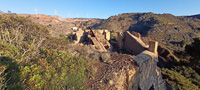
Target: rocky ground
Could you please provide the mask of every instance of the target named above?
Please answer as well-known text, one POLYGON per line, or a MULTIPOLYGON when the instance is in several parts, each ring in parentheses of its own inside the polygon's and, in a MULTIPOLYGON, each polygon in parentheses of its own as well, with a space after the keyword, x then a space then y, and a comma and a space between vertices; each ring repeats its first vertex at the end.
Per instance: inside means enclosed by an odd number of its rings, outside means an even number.
POLYGON ((127 86, 124 86, 128 83, 123 81, 127 81, 123 79, 127 79, 128 72, 129 70, 131 74, 132 73, 136 72, 135 71, 133 71, 131 72, 130 70, 134 69, 135 70, 136 67, 138 67, 136 63, 133 59, 133 56, 129 55, 115 53, 111 53, 111 59, 110 57, 109 61, 99 62, 94 62, 93 64, 93 68, 96 68, 97 70, 94 76, 95 77, 91 77, 87 80, 86 81, 88 82, 86 82, 88 86, 89 87, 93 90, 101 89, 104 90, 109 90, 124 89, 124 87, 128 88, 128 84, 127 86))

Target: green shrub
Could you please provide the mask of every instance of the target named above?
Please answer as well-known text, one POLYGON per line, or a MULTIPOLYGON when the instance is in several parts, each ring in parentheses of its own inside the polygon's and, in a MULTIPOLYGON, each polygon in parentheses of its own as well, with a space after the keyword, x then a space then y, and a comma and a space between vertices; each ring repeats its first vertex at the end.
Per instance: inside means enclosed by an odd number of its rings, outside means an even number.
POLYGON ((52 89, 56 90, 63 89, 83 89, 84 87, 83 82, 86 77, 85 73, 86 69, 86 64, 84 59, 80 57, 74 57, 64 52, 58 52, 54 50, 43 49, 41 56, 41 59, 38 60, 36 64, 23 66, 20 67, 21 77, 21 81, 26 81, 23 83, 23 87, 25 88, 40 89, 52 89))
POLYGON ((182 46, 185 46, 186 45, 186 41, 184 40, 182 40, 181 43, 182 46))
POLYGON ((163 77, 165 80, 166 81, 178 90, 199 90, 200 88, 194 84, 192 84, 192 82, 188 79, 186 78, 182 75, 174 71, 167 69, 162 69, 162 73, 163 77))
POLYGON ((185 49, 185 53, 186 51, 192 58, 191 59, 192 61, 190 62, 193 62, 193 66, 197 68, 200 68, 200 38, 194 38, 193 40, 195 41, 193 42, 189 45, 186 45, 185 49))
POLYGON ((177 72, 182 75, 186 78, 190 80, 191 81, 193 81, 191 82, 199 87, 200 87, 200 77, 198 73, 190 67, 180 66, 176 67, 172 70, 176 72, 177 72))
POLYGON ((119 17, 118 20, 119 21, 125 20, 125 17, 119 17))
POLYGON ((26 18, 22 17, 12 14, 4 14, 0 16, 0 31, 1 29, 0 36, 0 67, 5 66, 5 70, 3 74, 0 73, 0 89, 18 90, 27 89, 34 90, 41 89, 48 90, 50 89, 55 90, 68 89, 72 90, 76 89, 85 89, 84 82, 87 75, 86 70, 86 62, 85 58, 73 56, 66 52, 68 41, 64 38, 54 38, 50 36, 46 27, 31 21, 26 18))
POLYGON ((111 32, 110 39, 116 41, 117 41, 117 36, 114 36, 111 32))

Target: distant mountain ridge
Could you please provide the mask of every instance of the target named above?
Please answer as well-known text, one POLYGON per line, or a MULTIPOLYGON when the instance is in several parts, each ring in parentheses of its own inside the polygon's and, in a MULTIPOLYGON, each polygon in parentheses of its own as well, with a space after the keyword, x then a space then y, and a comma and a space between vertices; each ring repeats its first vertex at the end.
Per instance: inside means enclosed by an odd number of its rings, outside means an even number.
POLYGON ((200 19, 200 14, 196 14, 198 15, 187 16, 190 17, 200 19))
POLYGON ((140 33, 142 36, 151 38, 151 39, 159 41, 162 45, 163 44, 169 48, 174 49, 172 50, 177 50, 181 49, 181 41, 185 41, 186 43, 190 43, 192 40, 192 38, 199 37, 200 33, 200 20, 195 17, 180 16, 176 16, 169 14, 164 14, 144 13, 126 13, 124 14, 120 14, 116 16, 111 16, 111 17, 107 19, 102 21, 98 26, 93 28, 95 28, 111 30, 116 32, 120 32, 128 30, 130 31, 134 31, 140 33))

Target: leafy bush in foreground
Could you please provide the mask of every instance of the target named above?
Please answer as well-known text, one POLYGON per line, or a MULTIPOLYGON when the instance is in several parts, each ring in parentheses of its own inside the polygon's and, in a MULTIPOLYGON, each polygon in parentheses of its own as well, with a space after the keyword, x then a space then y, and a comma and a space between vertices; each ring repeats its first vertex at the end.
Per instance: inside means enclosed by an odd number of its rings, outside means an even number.
POLYGON ((66 45, 68 41, 66 39, 62 38, 57 39, 50 36, 48 32, 48 28, 36 23, 34 23, 24 17, 20 17, 14 14, 4 14, 0 16, 0 89, 19 90, 26 89, 31 90, 44 89, 53 90, 68 89, 72 90, 76 89, 85 89, 84 84, 84 80, 86 77, 86 62, 85 58, 73 56, 66 52, 66 45))
POLYGON ((86 76, 85 75, 85 69, 86 71, 85 65, 85 61, 83 58, 75 57, 72 56, 64 52, 58 52, 54 50, 50 50, 44 49, 42 52, 41 59, 37 60, 37 61, 35 64, 31 65, 25 65, 20 67, 21 83, 22 81, 24 86, 22 86, 26 88, 39 89, 51 89, 55 90, 66 89, 83 89, 83 82, 86 76))

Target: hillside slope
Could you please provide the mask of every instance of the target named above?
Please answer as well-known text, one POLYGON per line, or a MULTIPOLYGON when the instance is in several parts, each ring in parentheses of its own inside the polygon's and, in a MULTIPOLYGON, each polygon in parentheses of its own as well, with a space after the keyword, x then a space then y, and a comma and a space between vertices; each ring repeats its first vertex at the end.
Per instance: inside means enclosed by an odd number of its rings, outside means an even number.
POLYGON ((84 28, 92 26, 97 23, 100 23, 101 19, 95 19, 79 18, 62 18, 58 16, 52 16, 40 14, 36 15, 27 14, 29 15, 21 14, 17 14, 18 16, 22 16, 30 19, 34 22, 41 24, 49 28, 50 34, 55 37, 56 37, 60 35, 66 35, 70 33, 71 33, 71 27, 77 27, 84 28))
POLYGON ((190 17, 200 19, 200 14, 196 14, 198 15, 187 16, 190 17))
POLYGON ((150 39, 156 40, 168 47, 174 50, 182 50, 183 43, 182 42, 190 43, 194 37, 199 37, 200 27, 200 20, 195 18, 190 17, 186 17, 182 16, 180 17, 174 16, 170 14, 164 14, 144 13, 126 13, 124 14, 120 14, 116 16, 112 16, 106 20, 105 20, 99 24, 96 28, 112 30, 116 32, 120 32, 128 30, 131 31, 139 32, 142 36, 147 37, 145 36, 152 38, 150 39))
POLYGON ((83 84, 86 77, 86 67, 85 58, 80 56, 81 57, 72 56, 70 53, 66 52, 68 41, 69 40, 63 37, 57 38, 50 36, 48 28, 43 25, 34 22, 24 17, 19 16, 15 14, 0 14, 0 90, 24 90, 28 89, 33 90, 50 90, 48 89, 59 90, 61 89, 70 90, 74 89, 79 90, 85 86, 83 84))

